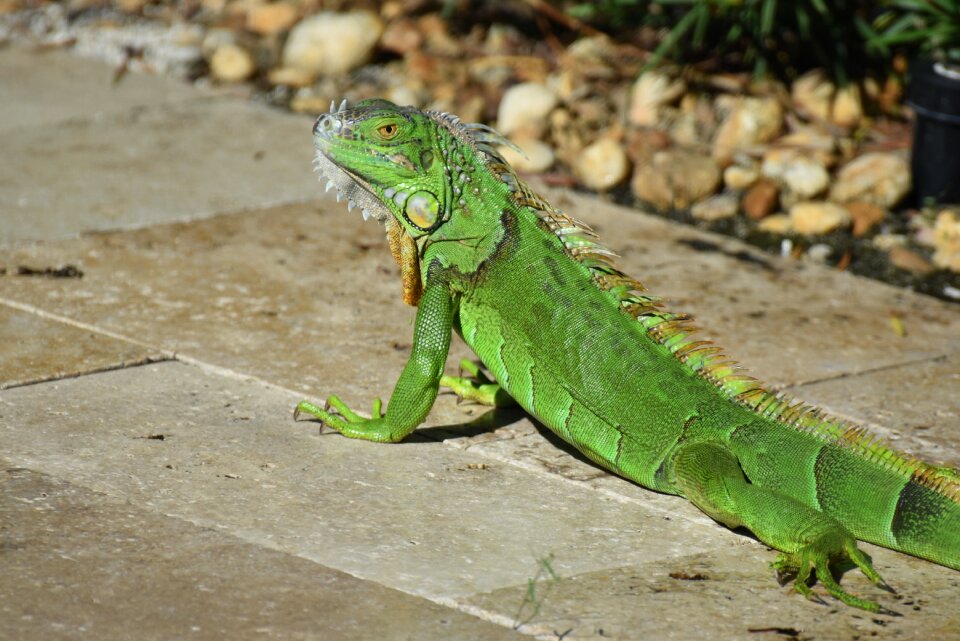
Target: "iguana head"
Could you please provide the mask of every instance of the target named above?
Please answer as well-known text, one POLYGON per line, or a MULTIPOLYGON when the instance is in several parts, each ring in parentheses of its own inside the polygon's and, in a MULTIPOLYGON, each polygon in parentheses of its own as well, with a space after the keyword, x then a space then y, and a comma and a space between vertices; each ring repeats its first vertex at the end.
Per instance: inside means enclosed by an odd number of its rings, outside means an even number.
POLYGON ((450 236, 455 225, 449 224, 470 209, 477 210, 476 202, 494 188, 510 189, 498 176, 514 174, 491 145, 510 143, 484 125, 468 125, 447 114, 421 111, 412 107, 400 107, 385 100, 363 100, 349 109, 345 101, 317 119, 313 130, 317 150, 316 167, 327 179, 327 188, 336 187, 339 197, 347 197, 349 210, 359 206, 365 219, 372 217, 385 223, 392 252, 402 270, 405 302, 415 305, 421 292, 420 260, 430 240, 450 236), (491 183, 488 167, 492 162, 506 166, 491 183))
POLYGON ((383 222, 395 218, 414 235, 429 233, 443 222, 444 205, 449 199, 449 185, 445 184, 443 166, 436 151, 435 130, 424 113, 412 108, 402 108, 384 100, 365 100, 348 109, 345 102, 318 118, 313 129, 317 151, 317 167, 328 179, 327 188, 336 187, 340 195, 347 198, 349 208, 360 207, 365 219, 371 216, 383 222))

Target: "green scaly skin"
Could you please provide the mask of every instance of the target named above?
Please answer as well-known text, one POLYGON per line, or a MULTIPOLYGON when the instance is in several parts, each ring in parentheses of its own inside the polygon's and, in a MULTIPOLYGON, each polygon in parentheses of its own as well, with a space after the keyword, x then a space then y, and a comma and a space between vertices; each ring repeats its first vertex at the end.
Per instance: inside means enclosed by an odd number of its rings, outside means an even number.
POLYGON ((822 411, 769 392, 707 342, 694 340, 688 317, 668 312, 633 279, 619 271, 589 228, 550 206, 521 182, 494 147, 508 142, 485 126, 461 124, 455 117, 371 100, 321 116, 314 127, 318 168, 342 196, 385 224, 392 251, 401 268, 405 301, 418 307, 411 354, 383 414, 377 399, 371 419, 358 415, 333 395, 323 409, 305 401, 297 407, 348 437, 385 442, 400 442, 426 418, 442 383, 469 400, 500 406, 514 401, 600 466, 651 489, 685 497, 728 528, 745 527, 781 553, 773 565, 781 576, 796 576, 795 589, 810 599, 820 600, 811 589, 812 571, 831 595, 849 605, 875 612, 888 612, 875 603, 847 593, 832 577, 831 568, 854 564, 878 586, 886 586, 856 542, 862 539, 960 570, 960 482, 956 471, 933 467, 874 440, 864 430, 825 415, 822 411), (468 366, 472 379, 443 375, 452 330, 459 332, 497 382, 468 366))

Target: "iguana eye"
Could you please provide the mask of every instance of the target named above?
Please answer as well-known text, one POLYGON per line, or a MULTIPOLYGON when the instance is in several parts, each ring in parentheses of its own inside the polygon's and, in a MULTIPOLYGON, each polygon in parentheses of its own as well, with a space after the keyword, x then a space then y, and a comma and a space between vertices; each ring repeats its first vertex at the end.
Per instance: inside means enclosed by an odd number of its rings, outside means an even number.
POLYGON ((377 130, 381 137, 385 140, 389 140, 393 138, 397 135, 399 128, 396 123, 388 123, 379 127, 377 130))
POLYGON ((422 231, 429 231, 436 227, 440 221, 439 212, 440 208, 438 198, 433 194, 426 191, 419 191, 414 193, 407 199, 404 210, 404 214, 407 219, 413 226, 422 231))

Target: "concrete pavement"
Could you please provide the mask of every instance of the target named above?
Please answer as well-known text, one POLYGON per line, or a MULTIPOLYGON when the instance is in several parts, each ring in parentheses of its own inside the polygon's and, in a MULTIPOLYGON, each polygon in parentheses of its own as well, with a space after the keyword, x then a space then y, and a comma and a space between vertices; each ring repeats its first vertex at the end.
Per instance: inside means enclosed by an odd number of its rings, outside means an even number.
MULTIPOLYGON (((290 420, 295 401, 337 393, 359 409, 389 392, 408 355, 413 310, 402 306, 398 273, 378 227, 329 200, 311 172, 310 121, 165 79, 131 75, 112 88, 108 68, 65 54, 0 50, 0 138, 7 160, 0 169, 0 382, 0 639, 248 638, 307 639, 569 639, 818 638, 949 638, 959 627, 960 573, 867 545, 883 575, 901 594, 882 594, 854 571, 844 583, 905 616, 875 617, 837 605, 816 606, 776 584, 767 565, 774 555, 761 544, 715 525, 686 502, 649 492, 593 467, 518 413, 494 413, 441 396, 425 427, 403 444, 390 446, 350 441, 290 420), (41 272, 74 265, 83 277, 19 276, 21 265, 41 272)), ((737 243, 570 193, 554 192, 553 202, 595 226, 626 267, 679 310, 691 312, 717 341, 761 379, 873 428, 890 441, 938 463, 960 466, 960 307, 824 268, 783 261, 737 243), (893 331, 891 314, 901 319, 907 335, 893 331)), ((451 351, 451 372, 468 350, 457 341, 451 351)))

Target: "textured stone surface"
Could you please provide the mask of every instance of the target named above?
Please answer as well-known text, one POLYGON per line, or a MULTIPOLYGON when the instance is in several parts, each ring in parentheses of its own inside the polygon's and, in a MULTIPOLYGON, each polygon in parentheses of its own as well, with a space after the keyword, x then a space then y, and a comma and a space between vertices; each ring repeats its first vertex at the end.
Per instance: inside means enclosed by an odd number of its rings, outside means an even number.
MULTIPOLYGON (((828 408, 837 414, 864 422, 899 448, 916 453, 924 452, 933 463, 947 465, 960 469, 960 435, 957 428, 960 423, 960 354, 954 352, 952 356, 895 367, 883 368, 856 376, 846 377, 790 388, 791 393, 828 408)), ((909 323, 904 326, 908 333, 923 333, 923 326, 909 323)))
MULTIPOLYGON (((81 281, 0 279, 0 296, 18 300, 129 336, 135 336, 163 348, 258 376, 312 394, 345 393, 348 401, 368 403, 372 394, 387 395, 408 354, 413 309, 401 305, 399 276, 380 227, 345 211, 331 200, 315 205, 299 205, 25 248, 8 254, 11 264, 27 256, 36 264, 75 263, 86 271, 81 281)), ((708 333, 758 376, 774 384, 797 383, 960 351, 956 309, 947 304, 846 274, 782 261, 736 243, 575 196, 556 194, 553 203, 597 227, 600 237, 621 256, 625 270, 641 279, 655 294, 668 296, 670 308, 694 313, 708 333), (890 309, 899 311, 906 323, 926 328, 899 341, 889 325, 890 309)), ((467 355, 460 347, 450 359, 467 355)))
POLYGON ((580 641, 587 639, 627 641, 637 639, 680 641, 709 638, 754 641, 758 639, 814 639, 830 641, 871 638, 912 640, 918 638, 953 638, 959 622, 953 602, 960 585, 959 573, 867 545, 882 575, 901 592, 895 596, 881 591, 853 571, 846 574, 842 582, 852 591, 875 599, 904 616, 896 617, 873 615, 828 603, 827 607, 815 606, 788 587, 779 589, 771 571, 766 566, 767 554, 752 545, 733 545, 714 552, 660 560, 639 566, 627 565, 582 575, 559 574, 559 580, 542 579, 535 584, 531 601, 529 585, 523 584, 472 597, 467 603, 488 610, 512 610, 525 625, 521 630, 544 635, 568 633, 562 638, 580 641))
POLYGON ((88 372, 116 368, 163 358, 161 351, 105 336, 97 332, 46 319, 0 304, 0 389, 25 384, 78 375, 88 372))
MULTIPOLYGON (((173 79, 129 73, 120 82, 112 83, 113 70, 99 63, 82 59, 61 51, 52 51, 42 54, 14 47, 0 49, 0 77, 5 79, 0 85, 0 133, 38 126, 51 127, 63 121, 74 119, 103 119, 109 114, 135 108, 200 98, 205 94, 173 79)), ((31 152, 42 156, 51 151, 38 149, 31 152)), ((9 158, 8 144, 4 141, 5 155, 9 158)))
POLYGON ((214 99, 206 101, 179 102, 69 120, 50 126, 39 126, 5 131, 0 136, 5 154, 23 161, 0 164, 0 243, 70 237, 86 231, 132 227, 209 216, 216 213, 307 199, 316 193, 316 181, 311 172, 310 120, 231 101, 214 99))
POLYGON ((294 555, 247 543, 221 529, 198 526, 134 506, 130 503, 0 461, 0 598, 0 636, 7 641, 32 641, 52 639, 142 640, 187 638, 200 640, 259 639, 353 641, 390 639, 433 640, 462 639, 489 641, 527 638, 503 627, 349 575, 294 555))
POLYGON ((246 542, 296 555, 377 583, 434 599, 448 599, 523 582, 536 571, 537 559, 552 553, 561 572, 576 573, 720 546, 735 536, 716 526, 703 525, 695 509, 675 499, 679 512, 669 521, 639 502, 624 510, 624 501, 553 474, 538 474, 423 436, 447 437, 431 429, 401 444, 385 445, 346 439, 334 433, 319 433, 316 423, 292 421, 291 410, 298 397, 260 383, 232 380, 180 363, 163 363, 0 392, 0 458, 130 502, 142 508, 236 535, 246 542), (698 535, 682 540, 676 535, 694 528, 698 535))

